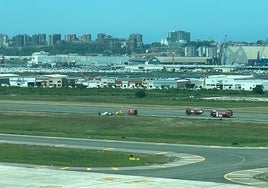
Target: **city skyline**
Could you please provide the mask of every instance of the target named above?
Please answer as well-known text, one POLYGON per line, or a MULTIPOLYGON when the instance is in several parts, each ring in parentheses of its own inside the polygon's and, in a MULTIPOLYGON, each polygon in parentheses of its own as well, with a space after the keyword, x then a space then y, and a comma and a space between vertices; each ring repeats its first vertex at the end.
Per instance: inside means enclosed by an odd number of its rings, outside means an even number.
POLYGON ((258 40, 266 40, 268 35, 267 33, 268 29, 266 23, 266 14, 267 4, 265 0, 238 0, 234 1, 228 0, 208 0, 200 1, 190 0, 186 1, 172 0, 161 1, 145 0, 126 1, 120 0, 104 0, 92 1, 82 0, 70 1, 72 0, 56 1, 48 0, 44 1, 28 0, 24 1, 16 0, 1 0, 4 5, 0 14, 3 19, 0 24, 0 33, 10 36, 14 36, 20 34, 27 34, 31 35, 39 33, 43 33, 50 34, 59 33, 63 35, 67 33, 75 33, 79 35, 86 33, 92 34, 92 40, 95 40, 98 33, 104 33, 109 34, 116 38, 128 38, 131 33, 139 33, 143 35, 143 40, 145 44, 162 41, 161 39, 166 38, 169 31, 180 30, 186 31, 191 33, 191 40, 199 39, 204 40, 211 38, 216 41, 223 41, 225 36, 228 35, 228 40, 235 41, 247 41, 254 42, 258 40))

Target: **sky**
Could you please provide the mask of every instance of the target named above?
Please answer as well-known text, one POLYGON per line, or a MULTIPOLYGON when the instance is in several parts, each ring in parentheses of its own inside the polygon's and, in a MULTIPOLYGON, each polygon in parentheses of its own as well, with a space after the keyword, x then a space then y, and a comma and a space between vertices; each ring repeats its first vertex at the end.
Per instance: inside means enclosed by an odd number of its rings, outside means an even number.
POLYGON ((18 34, 27 34, 31 35, 40 33, 51 34, 59 33, 63 36, 67 33, 74 33, 79 36, 85 33, 91 33, 94 41, 98 33, 105 33, 117 38, 128 38, 131 33, 139 33, 143 35, 143 40, 145 44, 162 41, 161 39, 166 38, 168 32, 177 30, 190 32, 192 41, 199 39, 204 40, 211 38, 216 41, 223 41, 226 35, 228 41, 240 41, 255 42, 258 40, 266 40, 268 36, 268 0, 0 0, 1 7, 0 16, 0 33, 12 37, 18 34))

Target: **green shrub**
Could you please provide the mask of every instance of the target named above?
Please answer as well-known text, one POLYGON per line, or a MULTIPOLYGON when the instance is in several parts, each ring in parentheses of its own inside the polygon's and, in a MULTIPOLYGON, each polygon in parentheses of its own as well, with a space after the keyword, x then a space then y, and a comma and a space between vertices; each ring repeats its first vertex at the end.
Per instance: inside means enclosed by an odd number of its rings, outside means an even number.
POLYGON ((140 89, 141 90, 136 91, 135 96, 135 97, 140 98, 144 98, 146 95, 145 91, 140 89))
POLYGON ((263 86, 261 85, 256 85, 255 89, 254 87, 252 91, 256 94, 264 94, 263 86))

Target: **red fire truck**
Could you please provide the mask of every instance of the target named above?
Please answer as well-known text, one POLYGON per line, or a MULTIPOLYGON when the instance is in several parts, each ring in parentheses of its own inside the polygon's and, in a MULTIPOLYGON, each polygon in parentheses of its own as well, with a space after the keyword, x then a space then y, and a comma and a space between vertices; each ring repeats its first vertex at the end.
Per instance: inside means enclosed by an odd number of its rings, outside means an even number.
POLYGON ((129 109, 127 113, 129 115, 134 115, 134 116, 138 114, 138 111, 135 109, 129 109))
POLYGON ((217 117, 230 118, 233 116, 233 111, 231 110, 212 110, 210 114, 212 118, 213 117, 217 117))

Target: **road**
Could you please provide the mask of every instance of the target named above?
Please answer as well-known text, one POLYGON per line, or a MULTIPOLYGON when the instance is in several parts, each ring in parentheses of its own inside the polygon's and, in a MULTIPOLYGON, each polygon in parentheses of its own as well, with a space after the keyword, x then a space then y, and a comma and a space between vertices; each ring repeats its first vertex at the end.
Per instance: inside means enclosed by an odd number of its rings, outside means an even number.
MULTIPOLYGON (((238 183, 244 183, 248 185, 268 186, 266 183, 252 179, 251 170, 262 168, 267 168, 268 158, 268 148, 227 147, 209 146, 175 145, 177 144, 155 143, 129 142, 119 141, 62 138, 42 137, 15 135, 10 135, 0 134, 0 142, 26 144, 46 145, 60 147, 99 149, 107 149, 117 151, 123 151, 139 153, 162 153, 178 158, 177 162, 165 165, 149 167, 129 168, 118 167, 110 168, 90 168, 90 171, 97 172, 139 176, 156 177, 189 180, 223 183, 229 183, 233 182, 238 183), (240 177, 238 172, 245 170, 247 173, 240 177)), ((95 113, 98 111, 115 111, 119 109, 115 107, 85 106, 64 105, 44 104, 26 104, 8 103, 1 103, 0 111, 40 111, 59 112, 82 113, 95 113)), ((138 109, 140 114, 151 116, 167 116, 171 117, 175 116, 179 117, 181 116, 186 117, 185 112, 172 109, 151 109, 147 107, 138 109)), ((241 113, 235 114, 235 118, 246 120, 255 120, 268 121, 268 116, 264 114, 246 114, 241 113)), ((84 171, 87 167, 74 169, 75 170, 84 171)), ((208 114, 203 114, 200 118, 206 118, 208 114)))

